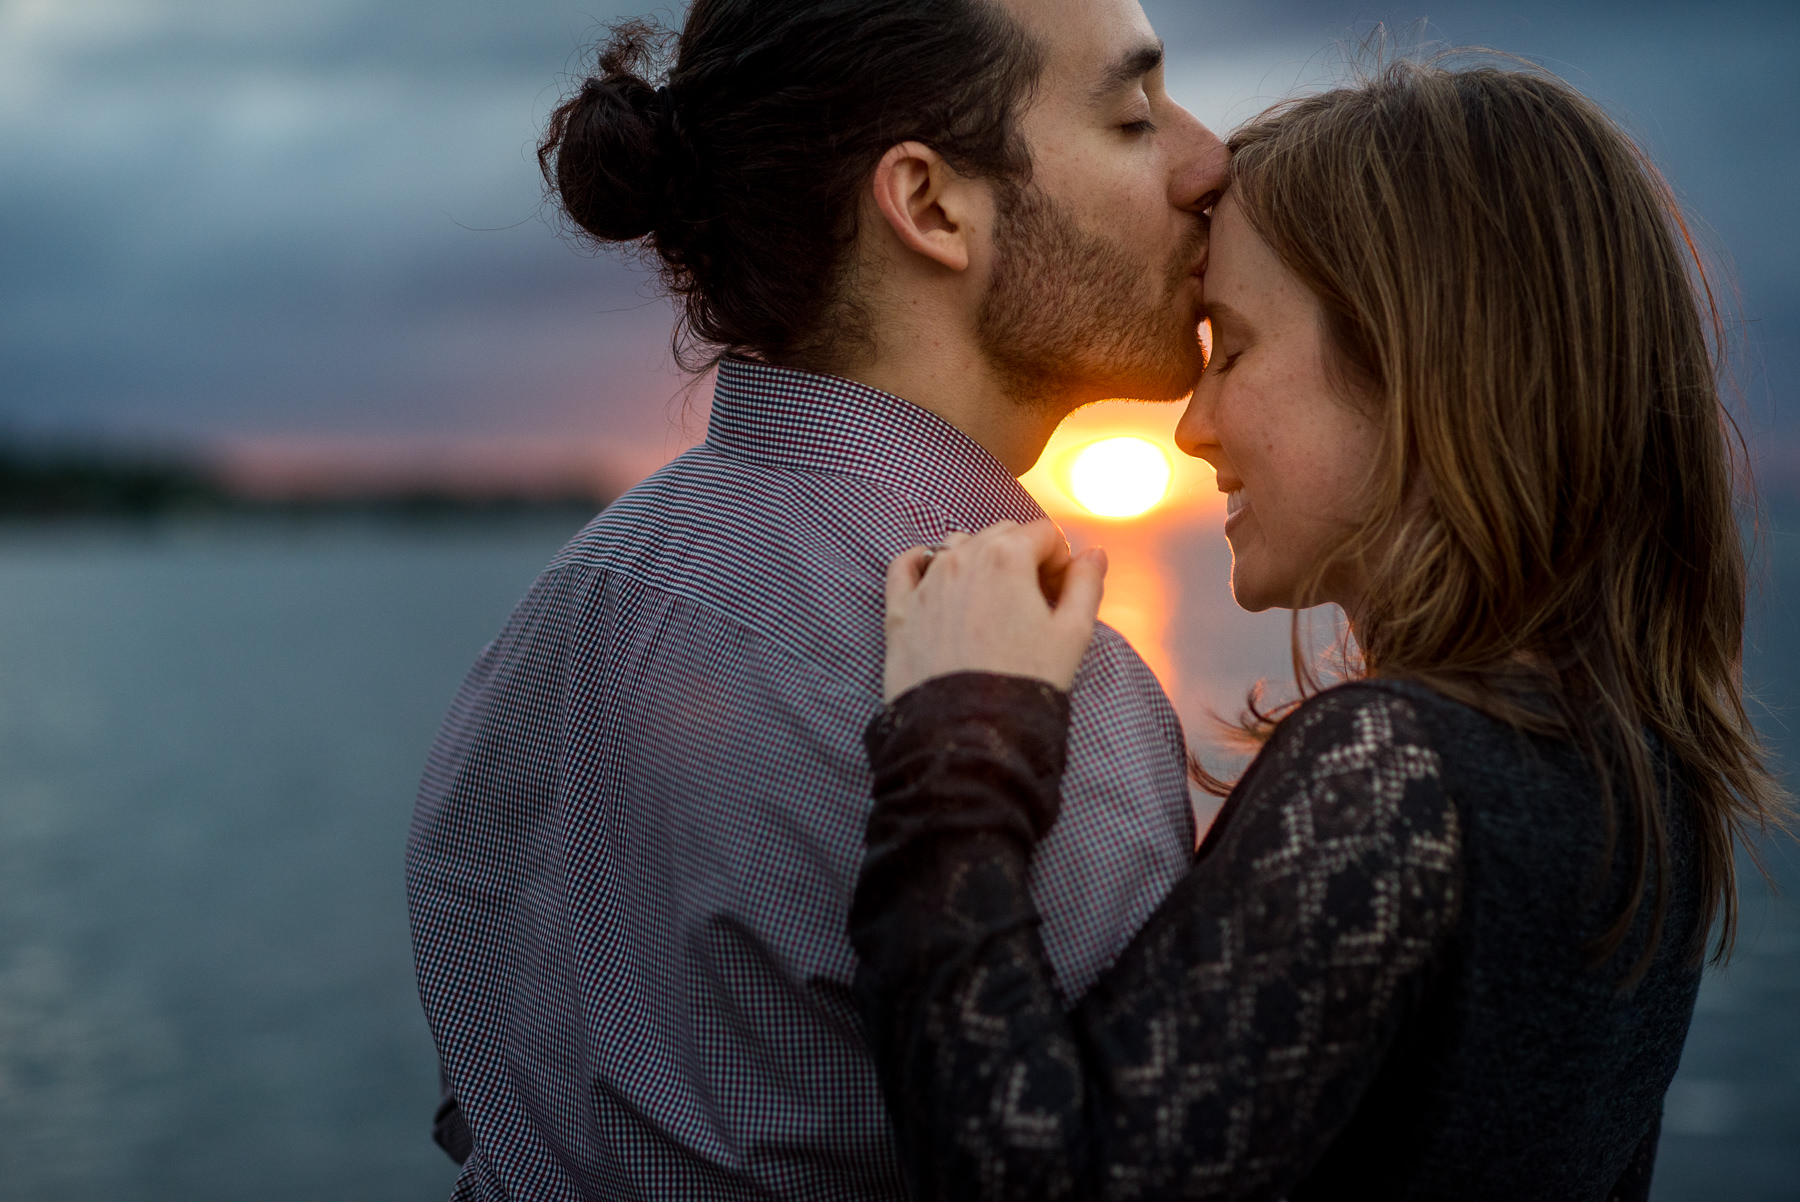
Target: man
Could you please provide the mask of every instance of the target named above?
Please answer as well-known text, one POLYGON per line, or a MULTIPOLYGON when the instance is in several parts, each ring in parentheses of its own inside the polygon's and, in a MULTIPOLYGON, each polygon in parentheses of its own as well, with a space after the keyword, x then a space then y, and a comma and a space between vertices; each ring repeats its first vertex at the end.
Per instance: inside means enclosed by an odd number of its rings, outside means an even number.
MULTIPOLYGON (((1224 147, 1163 92, 1161 47, 1135 0, 696 0, 665 87, 641 78, 651 34, 625 27, 601 57, 602 72, 554 118, 545 158, 569 216, 600 240, 643 240, 681 304, 689 356, 722 358, 708 440, 619 500, 564 549, 475 668, 444 727, 423 782, 408 857, 409 894, 421 991, 448 1082, 473 1138, 457 1198, 896 1199, 906 1192, 850 993, 855 964, 844 932, 871 788, 860 735, 880 703, 884 567, 903 547, 1042 513, 1017 483, 1066 414, 1104 398, 1179 399, 1196 381, 1205 212, 1225 180, 1224 147)), ((1081 994, 1187 865, 1194 842, 1179 725, 1153 677, 1116 632, 1102 630, 1077 681, 1063 816, 1034 868, 1045 942, 1067 996, 1081 994)))

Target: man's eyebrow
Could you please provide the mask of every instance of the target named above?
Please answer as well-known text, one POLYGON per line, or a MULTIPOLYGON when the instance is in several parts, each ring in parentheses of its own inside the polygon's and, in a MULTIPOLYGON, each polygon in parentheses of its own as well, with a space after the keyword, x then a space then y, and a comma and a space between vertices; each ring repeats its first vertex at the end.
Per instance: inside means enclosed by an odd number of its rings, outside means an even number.
POLYGON ((1163 65, 1165 54, 1164 44, 1160 40, 1131 49, 1110 67, 1092 91, 1095 102, 1103 102, 1123 88, 1138 81, 1163 65))

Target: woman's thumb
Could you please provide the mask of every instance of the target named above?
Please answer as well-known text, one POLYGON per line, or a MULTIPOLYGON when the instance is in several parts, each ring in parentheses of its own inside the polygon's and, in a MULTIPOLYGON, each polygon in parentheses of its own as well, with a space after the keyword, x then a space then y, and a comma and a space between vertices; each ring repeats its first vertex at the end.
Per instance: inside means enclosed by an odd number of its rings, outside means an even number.
POLYGON ((1095 621, 1104 590, 1104 580, 1108 565, 1106 553, 1102 548, 1090 548, 1075 557, 1066 571, 1060 596, 1055 608, 1056 617, 1060 621, 1076 622, 1090 626, 1095 621))

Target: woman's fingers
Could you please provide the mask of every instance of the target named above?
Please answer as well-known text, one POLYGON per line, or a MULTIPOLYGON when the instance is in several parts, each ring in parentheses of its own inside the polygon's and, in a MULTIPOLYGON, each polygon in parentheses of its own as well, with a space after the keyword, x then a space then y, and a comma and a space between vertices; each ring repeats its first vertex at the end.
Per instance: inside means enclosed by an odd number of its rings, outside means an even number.
POLYGON ((1043 518, 1018 528, 1018 536, 1030 549, 1039 565, 1060 565, 1069 559, 1068 544, 1061 531, 1049 518, 1043 518))
POLYGON ((889 610, 918 587, 929 562, 931 552, 929 548, 918 546, 904 551, 890 562, 886 577, 886 600, 889 610))
POLYGON ((1021 564, 1035 566, 1038 590, 1049 605, 1056 605, 1061 593, 1065 573, 1073 559, 1065 536, 1051 520, 1046 518, 1021 526, 1009 523, 986 530, 981 537, 989 540, 997 559, 1004 565, 1021 564))
POLYGON ((979 670, 1038 678, 1068 689, 1090 643, 1107 565, 1102 552, 1073 557, 1059 529, 1047 519, 1025 524, 1002 522, 975 535, 953 532, 937 548, 913 548, 891 561, 887 581, 888 620, 884 691, 889 700, 925 679, 958 671, 979 670))
POLYGON ((1046 518, 1024 525, 1009 521, 996 523, 974 536, 966 544, 956 544, 968 554, 985 558, 992 557, 996 563, 1008 564, 1020 561, 1041 564, 1053 558, 1059 552, 1067 554, 1066 542, 1053 522, 1046 518))
POLYGON ((932 564, 960 552, 964 562, 985 561, 987 570, 1004 574, 1026 565, 1035 565, 1038 587, 1048 605, 1057 605, 1066 573, 1074 559, 1060 529, 1046 517, 1025 525, 1003 520, 974 535, 959 530, 948 532, 941 543, 928 547, 909 548, 890 562, 886 582, 886 600, 890 609, 917 590, 932 564))
POLYGON ((1055 621, 1076 632, 1086 631, 1081 640, 1084 647, 1092 632, 1104 591, 1104 579, 1108 565, 1106 553, 1101 548, 1090 548, 1072 560, 1063 576, 1062 591, 1055 609, 1055 621))

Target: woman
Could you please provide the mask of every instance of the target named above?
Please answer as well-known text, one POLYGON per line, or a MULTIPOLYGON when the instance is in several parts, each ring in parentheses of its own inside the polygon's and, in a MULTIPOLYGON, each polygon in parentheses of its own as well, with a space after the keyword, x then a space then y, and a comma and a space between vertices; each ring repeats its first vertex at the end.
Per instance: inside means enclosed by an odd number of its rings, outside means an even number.
POLYGON ((868 732, 877 801, 851 921, 863 1007, 913 1183, 920 1198, 1643 1198, 1647 1193, 1662 1104, 1691 1017, 1708 930, 1726 954, 1734 926, 1733 845, 1779 818, 1780 797, 1745 714, 1739 678, 1745 571, 1733 514, 1731 457, 1707 336, 1718 322, 1667 189, 1627 139, 1585 99, 1542 73, 1399 64, 1365 84, 1280 106, 1234 136, 1233 185, 1216 210, 1206 292, 1215 343, 1177 442, 1214 465, 1227 500, 1235 598, 1247 609, 1342 605, 1360 653, 1360 678, 1247 724, 1266 745, 1234 789, 1184 879, 1096 988, 1066 1011, 1040 944, 1028 888, 1032 847, 1055 821, 1070 687, 1094 621, 1104 557, 1068 557, 1049 524, 997 529, 896 560, 890 581, 889 708, 868 732), (1064 577, 1054 605, 1038 591, 1040 569, 1064 577))

